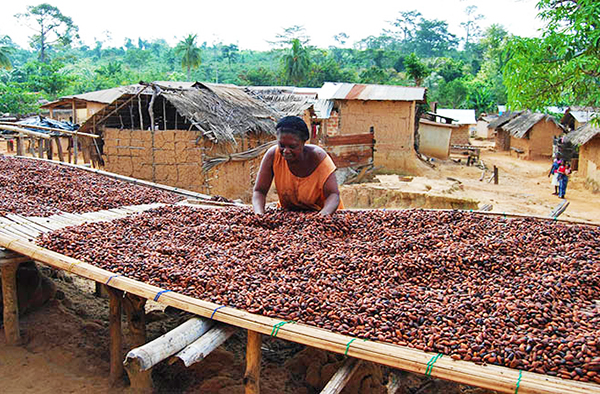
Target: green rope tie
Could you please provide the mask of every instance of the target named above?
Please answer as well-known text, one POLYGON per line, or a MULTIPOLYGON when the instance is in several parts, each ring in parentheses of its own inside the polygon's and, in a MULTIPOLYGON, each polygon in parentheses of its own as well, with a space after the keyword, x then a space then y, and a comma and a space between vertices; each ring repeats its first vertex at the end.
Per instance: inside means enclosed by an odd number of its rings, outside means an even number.
POLYGON ((272 331, 271 336, 276 337, 279 331, 282 326, 289 323, 294 324, 296 323, 293 321, 282 321, 282 322, 275 324, 272 331))
POLYGON ((519 370, 519 375, 516 386, 515 393, 516 394, 518 394, 520 384, 522 377, 522 370, 519 370))
MULTIPOLYGON (((344 355, 346 356, 349 350, 350 346, 357 338, 353 338, 347 343, 346 347, 346 351, 345 349, 344 355)), ((363 339, 364 342, 368 341, 366 340, 368 339, 363 339)))
POLYGON ((433 369, 434 364, 438 361, 437 360, 443 356, 443 354, 439 353, 437 355, 433 356, 429 362, 427 364, 427 368, 425 374, 427 376, 431 376, 431 373, 433 369))

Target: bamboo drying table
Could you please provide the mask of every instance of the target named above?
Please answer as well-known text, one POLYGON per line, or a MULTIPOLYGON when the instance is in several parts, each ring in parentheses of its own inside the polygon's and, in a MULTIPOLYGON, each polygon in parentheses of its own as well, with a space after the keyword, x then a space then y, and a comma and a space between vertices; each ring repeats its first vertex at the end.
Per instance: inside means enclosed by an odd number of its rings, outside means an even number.
MULTIPOLYGON (((38 235, 64 227, 92 221, 111 220, 155 207, 160 204, 144 205, 83 214, 66 214, 45 218, 37 218, 12 215, 0 219, 0 246, 10 251, 55 268, 63 270, 102 284, 108 284, 115 291, 124 291, 143 300, 150 299, 195 314, 248 330, 252 339, 258 334, 271 334, 278 326, 277 337, 283 339, 399 369, 422 374, 429 372, 431 376, 456 382, 509 393, 600 393, 600 385, 557 378, 552 376, 520 371, 495 365, 480 365, 470 362, 453 360, 449 356, 436 359, 435 366, 431 371, 429 365, 436 355, 410 348, 386 343, 360 340, 323 329, 301 324, 282 324, 282 320, 249 313, 245 311, 219 305, 166 290, 124 277, 86 263, 37 246, 34 241, 38 235)), ((16 267, 20 260, 13 260, 17 255, 11 254, 2 265, 3 287, 5 270, 8 287, 4 290, 12 293, 16 289, 10 286, 15 280, 9 276, 13 270, 6 267, 16 267)), ((18 334, 18 319, 5 319, 5 332, 7 336, 18 334)), ((4 293, 5 315, 16 312, 11 296, 4 293)), ((120 363, 122 360, 111 360, 111 364, 120 363)), ((111 329, 111 342, 116 340, 111 329)), ((254 357, 260 357, 260 352, 253 352, 254 357)), ((19 341, 13 338, 12 344, 19 341)), ((196 205, 207 208, 211 206, 196 205)))

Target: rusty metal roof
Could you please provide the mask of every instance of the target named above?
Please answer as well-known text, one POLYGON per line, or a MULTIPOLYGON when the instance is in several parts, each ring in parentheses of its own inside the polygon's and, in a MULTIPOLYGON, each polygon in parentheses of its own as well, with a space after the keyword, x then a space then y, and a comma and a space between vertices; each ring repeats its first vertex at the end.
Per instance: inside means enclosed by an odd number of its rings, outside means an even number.
POLYGON ((338 83, 326 82, 321 89, 319 95, 319 99, 340 100, 362 100, 366 101, 371 100, 400 101, 425 101, 426 88, 421 87, 409 87, 390 85, 372 85, 366 84, 338 83))

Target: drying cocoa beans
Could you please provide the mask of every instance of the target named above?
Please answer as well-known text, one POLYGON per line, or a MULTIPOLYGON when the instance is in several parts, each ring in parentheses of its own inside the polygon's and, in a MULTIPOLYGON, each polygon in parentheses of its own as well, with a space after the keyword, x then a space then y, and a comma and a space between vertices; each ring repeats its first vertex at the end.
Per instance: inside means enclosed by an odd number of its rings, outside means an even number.
POLYGON ((95 223, 61 230, 42 236, 40 245, 125 276, 194 297, 264 315, 311 325, 355 337, 392 343, 478 363, 494 364, 576 380, 600 382, 600 229, 590 226, 571 225, 531 219, 508 219, 464 212, 402 211, 347 211, 325 218, 312 214, 275 212, 258 217, 246 209, 206 210, 180 206, 169 206, 111 222, 95 223))
POLYGON ((47 162, 9 157, 0 155, 0 216, 13 213, 29 216, 49 216, 63 212, 78 213, 97 211, 131 205, 136 205, 159 202, 166 203, 174 203, 184 198, 171 193, 129 183, 86 171, 47 162))

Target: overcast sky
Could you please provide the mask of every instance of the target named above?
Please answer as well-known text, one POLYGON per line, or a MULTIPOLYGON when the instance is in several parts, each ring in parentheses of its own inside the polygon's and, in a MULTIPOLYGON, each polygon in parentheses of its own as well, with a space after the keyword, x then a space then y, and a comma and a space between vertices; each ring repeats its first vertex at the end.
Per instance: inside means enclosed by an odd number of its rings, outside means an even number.
MULTIPOLYGON (((306 0, 293 2, 268 0, 263 1, 233 0, 196 1, 173 0, 165 2, 114 0, 105 0, 98 2, 63 0, 49 0, 49 3, 57 7, 78 25, 81 38, 85 44, 93 46, 96 38, 107 42, 107 46, 122 46, 127 36, 137 41, 138 36, 146 40, 162 38, 173 45, 187 34, 198 34, 198 42, 236 44, 242 49, 265 50, 271 48, 267 41, 272 40, 285 28, 295 25, 304 26, 312 44, 324 48, 335 44, 333 36, 341 32, 349 35, 349 44, 371 35, 377 35, 399 16, 400 11, 418 10, 426 19, 440 19, 449 22, 449 31, 459 36, 464 35, 460 23, 465 20, 465 7, 476 4, 479 13, 485 17, 479 21, 482 28, 494 23, 502 24, 510 33, 527 37, 539 36, 538 29, 543 25, 536 17, 536 0, 442 0, 393 1, 383 0, 349 1, 306 0), (112 40, 107 41, 107 31, 112 40)), ((28 37, 33 31, 18 22, 14 14, 26 11, 26 6, 41 3, 26 1, 4 1, 0 15, 0 35, 9 35, 19 46, 28 47, 28 37)))

